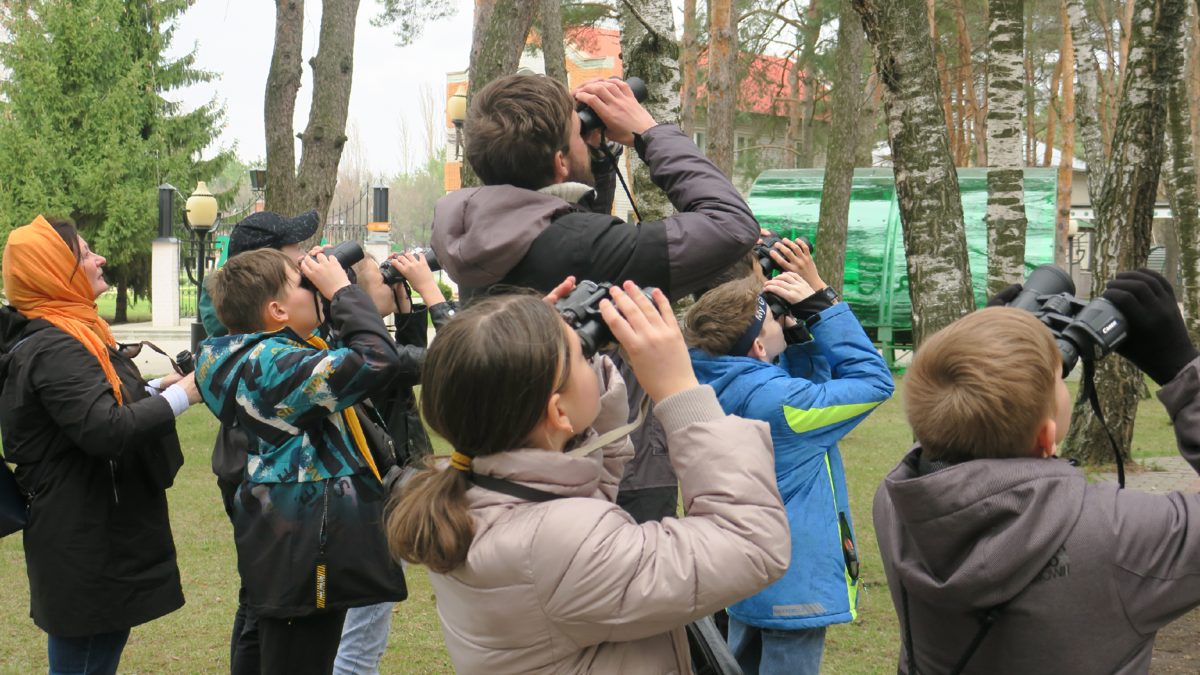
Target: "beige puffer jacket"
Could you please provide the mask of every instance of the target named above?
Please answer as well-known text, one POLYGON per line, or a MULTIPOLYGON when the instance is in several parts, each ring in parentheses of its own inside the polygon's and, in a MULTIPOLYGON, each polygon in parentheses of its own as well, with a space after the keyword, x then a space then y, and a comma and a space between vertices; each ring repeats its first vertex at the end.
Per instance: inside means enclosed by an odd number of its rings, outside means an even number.
MULTIPOLYGON (((461 675, 522 673, 656 675, 691 673, 685 625, 767 587, 786 571, 791 549, 786 515, 776 483, 768 425, 724 415, 710 386, 698 386, 663 400, 654 408, 668 435, 669 454, 678 476, 688 517, 638 525, 613 502, 625 463, 633 456, 628 438, 579 458, 532 448, 475 459, 473 470, 572 498, 535 503, 473 486, 466 495, 477 527, 467 563, 447 575, 430 573, 444 636, 456 672, 461 675)), ((604 391, 600 416, 592 427, 592 436, 618 427, 628 419, 624 382, 607 357, 597 363, 604 391)))

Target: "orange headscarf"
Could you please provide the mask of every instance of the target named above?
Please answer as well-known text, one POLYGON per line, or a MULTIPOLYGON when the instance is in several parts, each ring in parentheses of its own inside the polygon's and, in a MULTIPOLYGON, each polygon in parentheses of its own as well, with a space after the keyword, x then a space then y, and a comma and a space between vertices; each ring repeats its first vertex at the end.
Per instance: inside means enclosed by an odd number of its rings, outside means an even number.
POLYGON ((32 223, 11 232, 3 256, 3 273, 4 291, 10 304, 28 319, 42 318, 80 341, 98 360, 119 404, 122 400, 120 381, 111 363, 107 347, 117 345, 108 325, 98 314, 93 291, 87 275, 77 268, 76 258, 62 238, 42 216, 38 215, 32 223))

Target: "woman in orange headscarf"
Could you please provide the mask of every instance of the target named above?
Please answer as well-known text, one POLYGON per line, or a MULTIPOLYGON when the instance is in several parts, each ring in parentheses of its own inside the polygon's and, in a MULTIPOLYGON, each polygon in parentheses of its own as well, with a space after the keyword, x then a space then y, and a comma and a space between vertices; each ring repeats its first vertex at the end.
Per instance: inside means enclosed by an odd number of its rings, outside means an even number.
POLYGON ((31 504, 23 539, 31 593, 31 618, 49 636, 49 673, 115 674, 130 628, 179 609, 183 600, 165 493, 182 461, 174 418, 200 399, 191 374, 146 382, 97 312, 95 301, 108 287, 103 275, 104 258, 91 250, 69 221, 48 221, 40 215, 33 222, 10 233, 3 255, 4 293, 10 305, 0 308, 0 425, 7 462, 16 464, 16 478, 31 504))

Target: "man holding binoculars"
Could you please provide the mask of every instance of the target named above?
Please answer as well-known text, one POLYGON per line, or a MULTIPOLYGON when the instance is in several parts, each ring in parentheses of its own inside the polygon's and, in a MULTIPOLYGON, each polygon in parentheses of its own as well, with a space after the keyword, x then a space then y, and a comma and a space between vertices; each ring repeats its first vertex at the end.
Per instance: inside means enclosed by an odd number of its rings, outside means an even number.
MULTIPOLYGON (((673 301, 698 289, 748 253, 761 234, 751 210, 731 182, 676 125, 657 123, 641 105, 630 84, 616 79, 590 81, 569 92, 563 84, 543 76, 515 75, 496 79, 474 95, 465 130, 465 157, 485 186, 457 190, 442 198, 436 205, 431 244, 444 270, 458 285, 465 305, 492 287, 527 287, 546 294, 566 277, 617 284, 630 279, 642 287, 658 287, 673 301), (678 213, 656 222, 628 223, 611 214, 617 167, 599 149, 606 140, 633 147, 648 166, 652 181, 665 192, 678 213)), ((666 453, 665 436, 651 421, 632 434, 637 455, 627 466, 619 502, 640 522, 676 513, 676 480, 666 453)), ((642 391, 625 371, 634 411, 642 391)))

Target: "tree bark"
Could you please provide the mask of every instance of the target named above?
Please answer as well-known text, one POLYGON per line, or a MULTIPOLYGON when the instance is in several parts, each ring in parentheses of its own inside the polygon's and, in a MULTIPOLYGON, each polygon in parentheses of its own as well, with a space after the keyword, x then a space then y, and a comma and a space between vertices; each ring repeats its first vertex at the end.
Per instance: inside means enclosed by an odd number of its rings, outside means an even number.
MULTIPOLYGON (((1130 30, 1129 63, 1113 137, 1112 155, 1104 170, 1103 187, 1092 201, 1095 214, 1092 297, 1099 297, 1116 272, 1144 266, 1149 254, 1154 207, 1164 155, 1170 91, 1179 79, 1179 37, 1183 27, 1185 0, 1140 0, 1134 12, 1130 30)), ((1143 379, 1136 366, 1115 355, 1096 364, 1096 388, 1109 428, 1123 455, 1128 458, 1143 379)), ((1108 437, 1085 400, 1075 405, 1068 435, 1064 443, 1064 454, 1091 465, 1111 461, 1108 437)))
POLYGON ((1042 166, 1049 167, 1052 163, 1052 152, 1055 142, 1055 136, 1057 120, 1057 112, 1059 108, 1058 97, 1061 85, 1062 59, 1060 59, 1051 75, 1045 141, 1044 155, 1042 166))
MULTIPOLYGON (((797 150, 800 146, 801 126, 803 114, 801 96, 801 87, 803 40, 802 31, 796 30, 796 37, 797 46, 793 54, 791 66, 787 74, 789 89, 789 96, 787 102, 788 119, 784 145, 790 149, 797 150)), ((786 152, 786 162, 789 168, 798 168, 802 166, 796 152, 786 152)))
POLYGON ((293 135, 293 124, 296 96, 301 85, 304 6, 303 0, 276 0, 277 9, 274 49, 265 92, 264 110, 267 162, 267 184, 264 198, 266 210, 289 216, 299 213, 299 202, 296 198, 296 178, 295 139, 293 135))
POLYGON ((881 81, 906 251, 914 340, 917 347, 938 330, 975 309, 960 193, 942 109, 937 96, 939 85, 934 46, 928 32, 927 7, 918 0, 853 0, 873 49, 876 67, 881 81))
POLYGON ((821 198, 815 261, 822 279, 841 294, 843 284, 849 207, 855 166, 855 155, 860 131, 858 106, 861 96, 861 82, 862 58, 865 41, 861 20, 855 11, 851 0, 841 0, 839 4, 839 23, 834 80, 836 84, 832 94, 832 109, 825 175, 821 198))
MULTIPOLYGON (((485 0, 477 5, 474 21, 467 96, 468 114, 468 127, 470 123, 470 109, 474 94, 499 77, 515 73, 538 7, 536 0, 485 0)), ((462 187, 476 187, 482 184, 464 156, 460 172, 462 187)))
POLYGON ((1168 105, 1169 143, 1169 170, 1164 165, 1164 181, 1171 203, 1181 256, 1181 274, 1177 282, 1182 291, 1181 298, 1185 323, 1193 343, 1200 344, 1200 216, 1198 216, 1197 177, 1191 127, 1193 122, 1187 96, 1186 82, 1182 79, 1172 87, 1168 105))
POLYGON ((352 82, 355 29, 359 0, 323 0, 319 52, 309 61, 313 74, 313 92, 307 127, 298 137, 302 140, 302 152, 296 180, 298 211, 317 209, 321 224, 315 235, 307 244, 314 245, 320 241, 336 185, 338 164, 347 139, 346 126, 352 82))
POLYGON ((565 44, 560 0, 540 0, 539 5, 540 14, 539 18, 542 29, 541 40, 546 75, 562 83, 570 89, 570 85, 566 65, 565 44))
POLYGON ((990 99, 988 106, 987 123, 991 162, 987 175, 988 293, 992 296, 1010 285, 1024 281, 1026 217, 1024 201, 1021 120, 1025 92, 1023 80, 1024 42, 1024 0, 991 0, 989 5, 990 79, 990 99))
POLYGON ((681 94, 680 127, 689 138, 694 138, 698 89, 698 50, 697 0, 684 0, 683 11, 683 34, 680 59, 681 79, 681 94))
MULTIPOLYGON (((976 166, 989 166, 984 106, 979 103, 975 88, 975 77, 973 65, 973 52, 968 25, 965 16, 965 9, 962 0, 954 0, 953 4, 958 35, 959 71, 966 98, 967 113, 970 117, 976 152, 976 166)), ((969 149, 964 154, 969 158, 969 149)), ((1016 33, 1020 33, 1019 25, 1016 33)), ((966 144, 970 145, 969 139, 966 144)))
MULTIPOLYGON (((638 13, 654 30, 649 30, 626 6, 621 14, 621 41, 625 76, 637 75, 645 81, 649 94, 643 106, 659 124, 677 124, 680 116, 679 45, 674 40, 675 30, 673 8, 670 0, 629 0, 638 13)), ((642 219, 656 221, 674 214, 675 210, 665 193, 652 182, 648 166, 635 153, 631 153, 632 163, 632 191, 642 219)))
POLYGON ((1100 125, 1098 92, 1099 84, 1099 72, 1098 63, 1091 39, 1089 23, 1082 0, 1067 0, 1066 9, 1071 33, 1077 79, 1074 91, 1076 101, 1075 110, 1075 130, 1083 146, 1085 160, 1088 166, 1087 178, 1089 194, 1093 203, 1099 197, 1104 173, 1101 169, 1107 162, 1106 146, 1100 125))
POLYGON ((815 161, 815 112, 816 90, 818 86, 815 59, 817 42, 822 21, 817 0, 812 0, 807 13, 806 28, 804 32, 804 44, 802 56, 799 63, 803 65, 803 90, 800 132, 800 152, 797 162, 798 168, 813 168, 815 161))
POLYGON ((125 269, 126 265, 119 265, 116 281, 116 285, 117 291, 113 324, 128 323, 128 284, 126 280, 127 273, 125 269))
POLYGON ((728 177, 733 177, 737 90, 737 65, 738 45, 736 13, 730 0, 709 0, 710 30, 708 57, 708 71, 707 92, 708 96, 706 153, 710 160, 728 177))
POLYGON ((1074 84, 1075 77, 1074 54, 1069 23, 1064 0, 1061 13, 1062 37, 1061 60, 1063 64, 1062 89, 1062 126, 1063 136, 1061 158, 1057 176, 1056 214, 1055 229, 1055 263, 1064 269, 1068 268, 1069 243, 1068 239, 1073 183, 1073 167, 1075 135, 1074 131, 1075 109, 1074 84))
MULTIPOLYGON (((1185 80, 1187 86, 1194 158, 1200 156, 1200 1, 1191 9, 1189 25, 1190 38, 1185 67, 1185 80)), ((1198 176, 1198 190, 1200 190, 1200 176, 1198 176)))
MULTIPOLYGON (((1035 122, 1036 118, 1035 111, 1036 97, 1035 78, 1033 58, 1033 52, 1027 41, 1025 52, 1025 73, 1026 127, 1025 134, 1026 156, 1026 167, 1035 166, 1036 136, 1035 122)), ((1026 12, 1025 36, 1031 35, 1033 30, 1033 17, 1035 12, 1026 12)))
POLYGON ((875 143, 875 132, 879 110, 880 98, 878 79, 873 66, 866 83, 860 105, 859 120, 859 130, 857 134, 857 148, 855 158, 855 167, 873 167, 873 151, 875 143))

